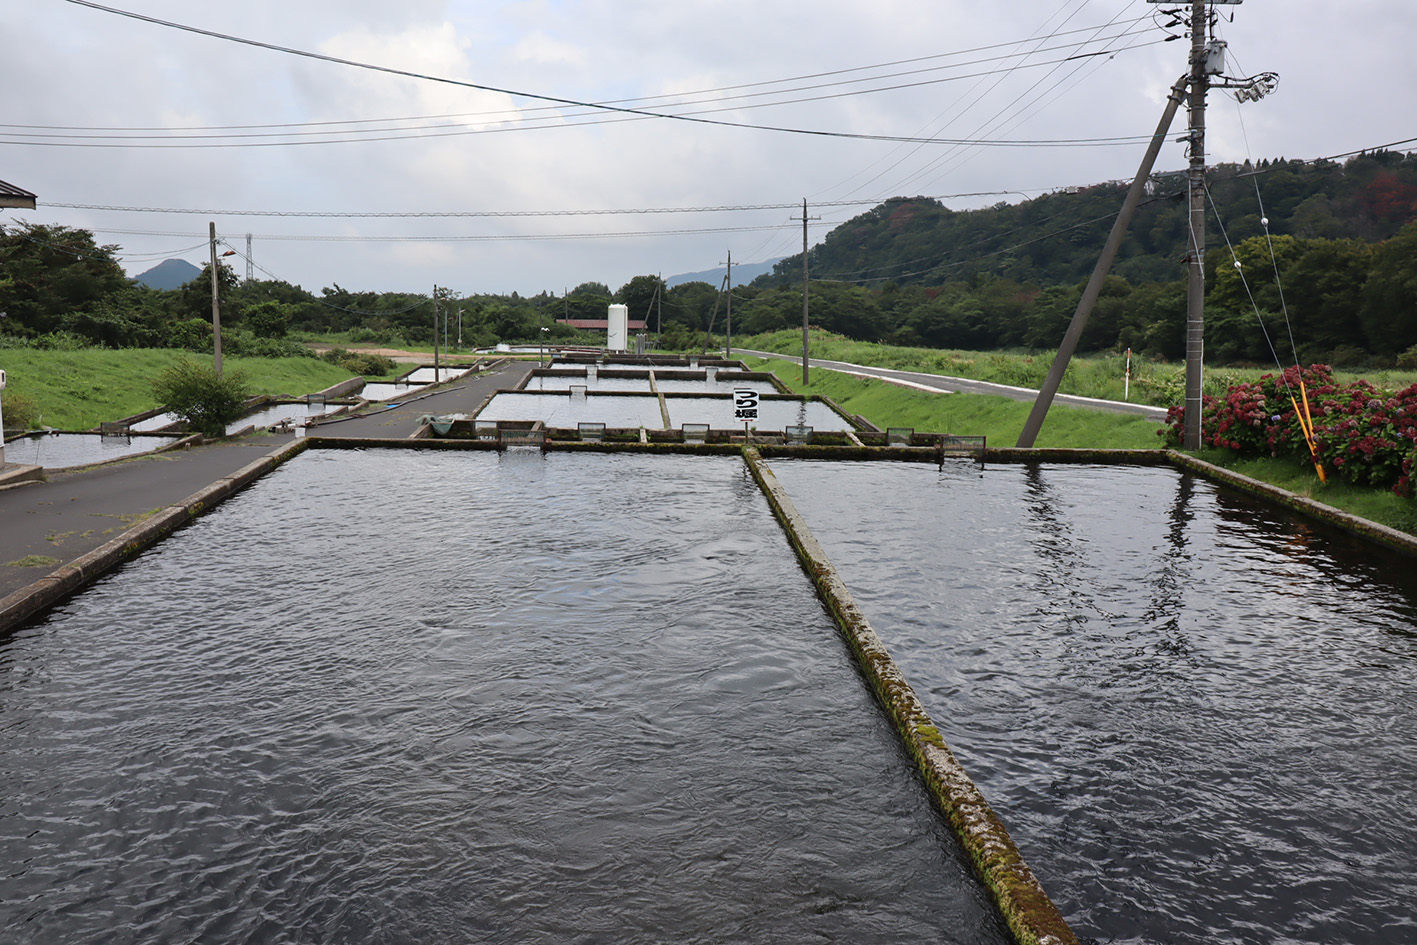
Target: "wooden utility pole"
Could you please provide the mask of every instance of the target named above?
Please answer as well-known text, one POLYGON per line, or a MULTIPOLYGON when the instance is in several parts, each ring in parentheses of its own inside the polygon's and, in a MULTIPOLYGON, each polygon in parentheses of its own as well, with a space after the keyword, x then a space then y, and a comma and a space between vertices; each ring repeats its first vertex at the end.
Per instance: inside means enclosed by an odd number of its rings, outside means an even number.
POLYGON ((217 378, 221 379, 223 370, 222 363, 221 337, 219 311, 219 292, 218 261, 215 222, 210 220, 209 227, 211 289, 211 305, 213 332, 214 370, 217 378))

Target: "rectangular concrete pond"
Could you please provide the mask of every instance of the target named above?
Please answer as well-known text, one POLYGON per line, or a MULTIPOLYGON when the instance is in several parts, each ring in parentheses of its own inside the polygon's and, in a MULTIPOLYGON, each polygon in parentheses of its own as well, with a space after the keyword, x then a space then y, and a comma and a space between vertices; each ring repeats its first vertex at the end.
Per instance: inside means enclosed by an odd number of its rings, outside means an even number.
POLYGON ((968 771, 1007 824, 1030 866, 1083 940, 1135 943, 1269 942, 1368 945, 1417 940, 1417 754, 1417 569, 1410 560, 1313 525, 1170 469, 1079 466, 829 463, 777 459, 769 462, 968 771))
POLYGON ((367 382, 357 394, 370 402, 378 402, 388 400, 418 392, 428 384, 400 382, 367 382))
POLYGON ((5 442, 5 458, 7 463, 42 466, 50 469, 74 467, 100 463, 161 449, 181 437, 174 435, 148 434, 140 436, 107 436, 96 433, 56 432, 19 437, 5 442))
POLYGON ((647 371, 643 376, 622 377, 601 375, 588 376, 583 373, 558 372, 554 374, 532 375, 528 377, 524 390, 549 391, 567 391, 570 387, 575 385, 587 387, 591 391, 627 391, 649 393, 651 388, 647 371))
POLYGON ((576 429, 580 422, 602 423, 611 428, 636 428, 661 429, 665 427, 657 396, 649 395, 587 393, 578 399, 567 391, 542 393, 522 392, 505 392, 496 394, 476 417, 480 420, 541 420, 549 427, 576 429))
POLYGON ((0 855, 6 866, 0 925, 17 945, 59 942, 389 942, 1002 943, 1005 935, 743 465, 736 457, 310 450, 40 620, 0 640, 0 855))
POLYGON ((340 405, 319 402, 313 404, 302 402, 271 404, 246 415, 226 426, 227 435, 249 426, 254 426, 258 429, 272 426, 284 420, 289 420, 299 423, 313 417, 321 416, 330 411, 338 409, 340 405))
MULTIPOLYGON (((759 419, 754 425, 755 429, 766 431, 783 431, 789 426, 809 426, 818 432, 840 432, 854 429, 853 425, 824 403, 797 399, 763 399, 759 403, 759 419)), ((687 423, 708 423, 712 429, 742 429, 743 423, 735 420, 733 399, 730 390, 720 397, 702 397, 684 396, 666 397, 666 406, 670 414, 671 428, 678 428, 687 423)))

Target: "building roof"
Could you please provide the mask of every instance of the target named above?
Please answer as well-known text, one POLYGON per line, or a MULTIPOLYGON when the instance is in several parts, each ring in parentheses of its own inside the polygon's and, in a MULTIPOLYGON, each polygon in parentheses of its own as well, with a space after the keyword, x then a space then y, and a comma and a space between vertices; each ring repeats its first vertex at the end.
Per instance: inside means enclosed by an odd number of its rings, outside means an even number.
MULTIPOLYGON (((556 322, 580 329, 589 329, 608 330, 609 324, 608 318, 597 319, 577 318, 559 318, 556 322)), ((647 321, 630 319, 627 324, 628 330, 647 330, 647 321)))
POLYGON ((0 181, 0 207, 11 208, 36 209, 36 195, 14 185, 0 181))

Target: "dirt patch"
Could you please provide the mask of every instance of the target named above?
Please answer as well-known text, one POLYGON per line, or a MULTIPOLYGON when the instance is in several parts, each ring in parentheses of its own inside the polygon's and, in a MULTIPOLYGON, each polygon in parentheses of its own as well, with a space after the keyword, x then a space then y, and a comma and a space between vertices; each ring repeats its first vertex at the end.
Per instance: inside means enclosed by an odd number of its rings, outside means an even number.
POLYGON ((433 357, 431 353, 422 353, 390 348, 371 347, 356 345, 337 346, 326 344, 310 344, 309 347, 318 354, 323 354, 337 347, 347 351, 372 354, 387 357, 397 362, 404 363, 420 363, 424 361, 432 363, 433 357))

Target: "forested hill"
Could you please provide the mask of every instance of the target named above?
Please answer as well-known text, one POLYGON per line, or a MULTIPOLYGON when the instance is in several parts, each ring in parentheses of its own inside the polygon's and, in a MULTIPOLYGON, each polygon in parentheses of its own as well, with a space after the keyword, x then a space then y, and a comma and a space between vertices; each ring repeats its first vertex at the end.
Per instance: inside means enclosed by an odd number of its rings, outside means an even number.
MULTIPOLYGON (((884 285, 938 285, 990 276, 1041 286, 1067 284, 1088 278, 1130 182, 1121 181, 1055 192, 1020 203, 970 211, 953 211, 932 198, 895 198, 837 227, 808 254, 812 280, 834 280, 878 288, 884 285)), ((1388 239, 1417 216, 1417 154, 1378 151, 1342 162, 1262 161, 1257 165, 1218 165, 1210 171, 1209 247, 1224 249, 1220 226, 1233 244, 1263 233, 1261 206, 1272 234, 1309 239, 1356 239, 1371 243, 1388 239)), ((1134 285, 1178 279, 1186 252, 1187 182, 1184 171, 1155 175, 1122 246, 1112 271, 1134 285)), ((783 259, 752 284, 764 288, 800 282, 801 254, 783 259)))

